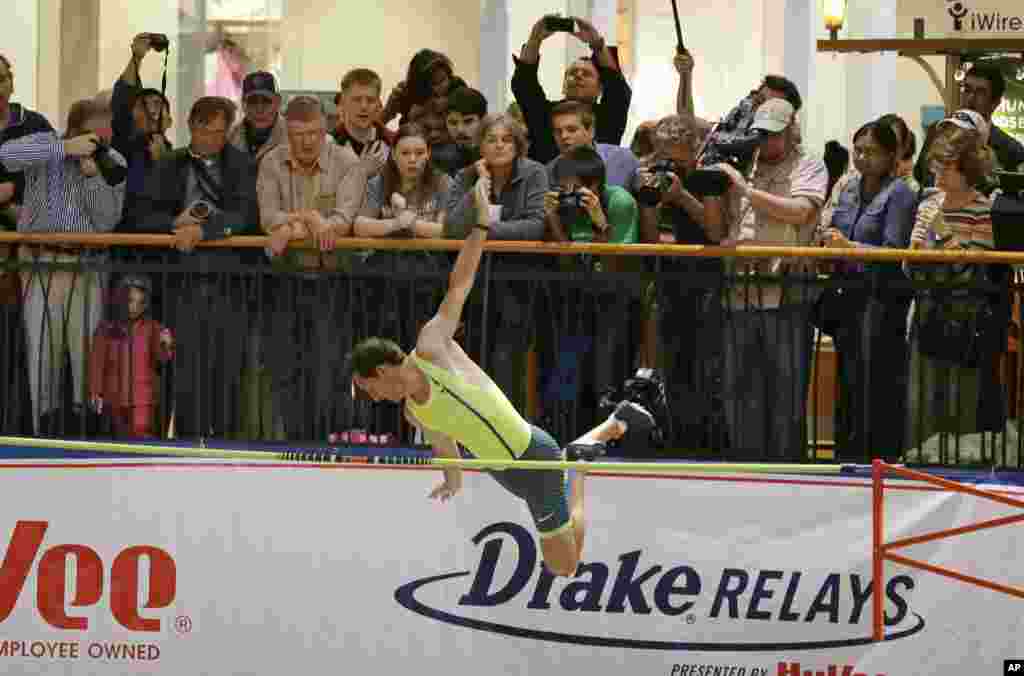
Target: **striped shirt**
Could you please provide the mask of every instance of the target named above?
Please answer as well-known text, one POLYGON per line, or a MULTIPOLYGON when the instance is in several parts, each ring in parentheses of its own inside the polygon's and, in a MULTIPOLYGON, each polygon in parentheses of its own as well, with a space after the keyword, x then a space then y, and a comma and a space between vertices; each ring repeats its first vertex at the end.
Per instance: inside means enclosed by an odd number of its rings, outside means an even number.
MULTIPOLYGON (((26 183, 24 205, 19 217, 18 231, 25 233, 99 233, 112 231, 121 217, 125 192, 125 181, 114 187, 109 186, 101 175, 86 177, 81 171, 77 159, 65 156, 62 140, 55 134, 47 132, 34 134, 0 145, 0 161, 9 171, 23 171, 26 183)), ((125 167, 125 159, 112 148, 109 155, 118 163, 125 167)))
POLYGON ((975 191, 970 202, 960 208, 952 209, 944 207, 945 193, 933 188, 925 191, 918 209, 916 221, 912 232, 911 241, 925 243, 930 247, 949 247, 994 249, 991 214, 992 200, 979 192, 975 191))

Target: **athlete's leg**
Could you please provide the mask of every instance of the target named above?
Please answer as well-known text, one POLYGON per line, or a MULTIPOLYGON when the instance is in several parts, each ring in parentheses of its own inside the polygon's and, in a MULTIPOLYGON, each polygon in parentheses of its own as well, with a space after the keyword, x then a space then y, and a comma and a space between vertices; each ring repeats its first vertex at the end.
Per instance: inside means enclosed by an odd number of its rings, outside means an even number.
POLYGON ((625 433, 628 428, 628 423, 619 420, 612 414, 604 421, 573 441, 571 445, 590 445, 600 443, 606 443, 621 438, 625 433))
MULTIPOLYGON (((563 576, 573 576, 582 556, 586 531, 585 506, 585 470, 570 471, 569 519, 566 526, 552 534, 541 533, 541 546, 545 563, 553 574, 563 576)), ((615 412, 604 421, 580 437, 565 449, 573 458, 602 456, 606 443, 623 438, 631 429, 638 434, 638 438, 646 436, 655 423, 652 415, 640 406, 629 402, 623 402, 617 407, 615 412)))
POLYGON ((570 510, 574 531, 577 559, 581 558, 584 546, 585 532, 584 488, 585 478, 585 472, 571 471, 570 476, 570 510))
POLYGON ((607 419, 577 439, 566 447, 566 454, 571 460, 581 459, 590 460, 605 454, 607 443, 625 437, 624 442, 630 445, 645 444, 650 440, 650 431, 654 428, 655 420, 652 414, 640 405, 624 400, 607 419))

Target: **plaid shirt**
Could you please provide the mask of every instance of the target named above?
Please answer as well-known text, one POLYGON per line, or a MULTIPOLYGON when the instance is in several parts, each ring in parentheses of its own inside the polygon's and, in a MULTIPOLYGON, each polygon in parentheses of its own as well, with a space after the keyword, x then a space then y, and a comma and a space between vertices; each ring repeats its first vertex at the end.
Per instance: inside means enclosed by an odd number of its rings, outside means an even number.
MULTIPOLYGON (((102 176, 86 177, 81 171, 77 160, 65 156, 62 141, 55 133, 46 132, 32 135, 0 145, 0 162, 11 171, 24 171, 26 184, 24 205, 18 223, 18 231, 26 233, 99 233, 112 231, 121 217, 125 192, 125 181, 114 187, 108 185, 102 176)), ((109 153, 115 161, 124 166, 126 160, 112 148, 109 153)))

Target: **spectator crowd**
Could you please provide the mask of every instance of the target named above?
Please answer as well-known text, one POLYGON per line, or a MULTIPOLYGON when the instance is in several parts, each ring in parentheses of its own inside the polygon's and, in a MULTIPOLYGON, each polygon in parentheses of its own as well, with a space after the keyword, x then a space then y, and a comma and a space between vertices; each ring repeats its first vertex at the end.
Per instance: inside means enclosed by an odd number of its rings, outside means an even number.
MULTIPOLYGON (((350 69, 339 80, 337 123, 331 125, 318 98, 300 95, 283 102, 275 76, 258 70, 243 78, 241 110, 224 97, 203 96, 190 105, 187 146, 175 149, 167 139, 172 107, 164 91, 142 86, 138 72, 156 37, 139 34, 110 96, 75 102, 60 133, 44 117, 12 102, 14 67, 0 55, 0 226, 21 234, 171 234, 175 249, 93 248, 51 240, 0 249, 0 257, 20 262, 16 272, 0 271, 0 358, 0 430, 54 434, 56 419, 74 413, 107 421, 116 437, 252 437, 321 440, 360 421, 346 375, 345 348, 368 334, 393 335, 407 345, 435 309, 451 258, 441 250, 339 249, 344 238, 459 239, 485 219, 492 239, 537 242, 824 246, 839 249, 995 249, 992 208, 1001 194, 999 171, 1024 171, 1024 147, 991 123, 1006 86, 999 69, 976 64, 962 81, 962 108, 918 137, 897 114, 866 121, 848 138, 830 142, 821 158, 803 146, 799 120, 804 94, 785 75, 767 74, 750 91, 742 132, 752 140, 752 161, 708 162, 726 123, 694 116, 693 54, 674 55, 679 87, 675 112, 641 124, 628 145, 623 144, 632 91, 604 37, 588 21, 575 17, 573 34, 592 53, 567 65, 560 95, 545 91, 538 79, 539 54, 552 33, 542 17, 514 60, 513 108, 494 111, 445 54, 424 48, 412 56, 405 79, 387 92, 379 74, 368 68, 350 69), (196 245, 246 235, 266 235, 266 249, 196 245), (474 194, 483 180, 491 189, 486 214, 474 194), (395 277, 414 279, 397 294, 395 277), (276 274, 251 274, 265 264, 276 274), (23 392, 30 406, 12 405, 23 392)), ((897 457, 936 434, 1001 430, 1008 410, 998 368, 1010 318, 1007 266, 832 262, 827 271, 841 286, 815 284, 824 268, 798 259, 507 254, 492 260, 489 302, 469 309, 487 369, 517 407, 547 418, 573 411, 567 425, 589 427, 637 369, 652 385, 669 447, 720 450, 734 456, 798 461, 806 457, 808 400, 816 338, 830 336, 839 360, 836 441, 840 458, 897 457), (920 281, 975 285, 949 297, 916 289, 920 281), (539 403, 531 400, 530 358, 540 361, 539 403), (553 271, 574 283, 545 282, 553 271)))

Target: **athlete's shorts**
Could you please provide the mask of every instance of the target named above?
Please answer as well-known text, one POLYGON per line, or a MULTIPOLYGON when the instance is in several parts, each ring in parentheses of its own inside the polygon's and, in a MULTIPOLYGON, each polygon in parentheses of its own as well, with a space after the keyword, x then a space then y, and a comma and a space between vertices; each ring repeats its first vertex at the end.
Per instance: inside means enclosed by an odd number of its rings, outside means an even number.
MULTIPOLYGON (((565 474, 564 470, 526 470, 506 469, 489 472, 501 486, 526 502, 541 538, 551 537, 571 527, 565 474)), ((547 432, 537 426, 532 426, 530 445, 519 459, 542 461, 561 461, 565 459, 564 451, 547 432)))

